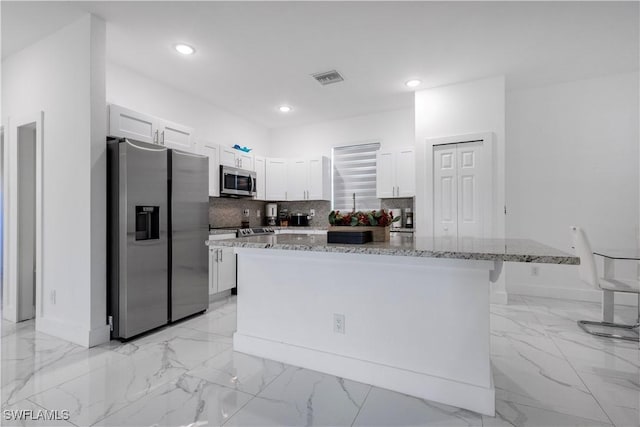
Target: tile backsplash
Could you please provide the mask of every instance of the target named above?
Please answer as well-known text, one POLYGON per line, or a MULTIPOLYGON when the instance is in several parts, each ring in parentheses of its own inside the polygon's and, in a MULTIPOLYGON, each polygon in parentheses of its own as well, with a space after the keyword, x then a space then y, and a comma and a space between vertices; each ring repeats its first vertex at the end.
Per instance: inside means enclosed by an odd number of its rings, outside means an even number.
MULTIPOLYGON (((240 227, 242 222, 245 218, 243 215, 243 209, 249 209, 249 217, 250 227, 258 227, 266 225, 265 212, 265 207, 268 202, 245 199, 239 199, 220 197, 209 197, 209 222, 212 227, 240 227), (260 216, 257 215, 257 211, 260 211, 260 216)), ((331 210, 331 201, 283 201, 277 203, 279 212, 283 209, 287 209, 289 214, 302 213, 309 213, 311 208, 315 210, 315 215, 311 220, 310 225, 316 227, 324 227, 328 225, 328 216, 331 210)), ((408 208, 414 209, 414 198, 380 199, 382 209, 397 208, 405 209, 408 208)))
POLYGON ((249 209, 249 219, 251 227, 258 227, 264 224, 265 202, 248 199, 239 199, 220 197, 209 197, 209 223, 211 227, 219 228, 222 227, 236 227, 240 228, 242 222, 245 218, 243 215, 243 209, 249 209), (260 216, 257 215, 257 211, 260 211, 260 216))
MULTIPOLYGON (((220 197, 209 197, 209 223, 211 227, 219 228, 222 227, 236 227, 240 228, 242 222, 245 218, 243 215, 243 209, 249 209, 249 217, 250 227, 258 227, 266 225, 265 213, 265 209, 267 202, 248 199, 239 199, 220 197), (259 209, 260 215, 256 215, 259 209)), ((288 202, 277 202, 279 212, 283 209, 287 209, 289 213, 309 213, 311 208, 315 210, 315 215, 312 219, 310 225, 312 226, 323 227, 328 225, 328 217, 330 210, 330 201, 290 201, 288 202)))

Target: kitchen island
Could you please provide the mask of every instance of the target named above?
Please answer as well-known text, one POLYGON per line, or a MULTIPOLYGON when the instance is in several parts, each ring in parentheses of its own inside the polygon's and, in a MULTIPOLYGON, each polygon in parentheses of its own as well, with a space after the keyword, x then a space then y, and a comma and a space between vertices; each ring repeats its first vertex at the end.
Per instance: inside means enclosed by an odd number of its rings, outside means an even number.
POLYGON ((216 246, 233 246, 238 256, 238 288, 237 331, 234 335, 234 350, 362 382, 489 415, 495 415, 495 393, 490 366, 489 315, 489 283, 496 280, 505 261, 568 264, 578 264, 577 258, 530 240, 486 239, 435 239, 396 235, 388 242, 359 245, 328 244, 325 235, 281 235, 217 241, 216 246))

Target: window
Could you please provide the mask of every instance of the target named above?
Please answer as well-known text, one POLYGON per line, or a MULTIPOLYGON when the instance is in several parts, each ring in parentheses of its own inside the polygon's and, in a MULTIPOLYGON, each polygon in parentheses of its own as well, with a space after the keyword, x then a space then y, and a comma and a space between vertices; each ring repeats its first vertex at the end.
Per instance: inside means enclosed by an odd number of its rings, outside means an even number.
POLYGON ((376 154, 380 147, 380 142, 364 144, 334 147, 332 153, 332 209, 348 212, 352 211, 354 205, 353 196, 355 192, 355 210, 371 210, 380 208, 380 202, 376 195, 376 154))

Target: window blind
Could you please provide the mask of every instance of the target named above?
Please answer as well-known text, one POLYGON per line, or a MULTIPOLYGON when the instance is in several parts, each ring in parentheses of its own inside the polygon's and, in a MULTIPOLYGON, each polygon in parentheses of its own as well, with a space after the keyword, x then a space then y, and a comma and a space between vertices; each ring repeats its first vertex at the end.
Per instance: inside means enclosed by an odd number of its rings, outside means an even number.
POLYGON ((353 194, 356 194, 356 210, 368 210, 379 209, 380 202, 376 195, 376 154, 380 147, 380 143, 367 143, 333 148, 332 155, 333 172, 332 177, 332 209, 350 213, 353 208, 353 194))

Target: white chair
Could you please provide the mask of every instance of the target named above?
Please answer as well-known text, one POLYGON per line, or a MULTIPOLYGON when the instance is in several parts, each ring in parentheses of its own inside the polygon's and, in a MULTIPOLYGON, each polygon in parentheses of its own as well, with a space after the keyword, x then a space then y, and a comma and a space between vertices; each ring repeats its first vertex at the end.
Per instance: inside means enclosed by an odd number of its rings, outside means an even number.
POLYGON ((583 281, 594 287, 603 291, 602 307, 603 321, 599 322, 582 320, 578 321, 578 325, 586 332, 590 334, 602 337, 615 338, 638 342, 638 329, 640 325, 640 281, 636 280, 621 280, 609 278, 598 278, 595 259, 591 246, 584 230, 576 226, 570 227, 572 233, 573 243, 576 253, 580 259, 579 271, 580 277, 583 281), (635 325, 618 324, 614 323, 614 292, 634 293, 638 295, 639 304, 638 311, 638 320, 635 325), (609 328, 615 328, 627 330, 636 335, 636 337, 588 330, 588 325, 609 328))

